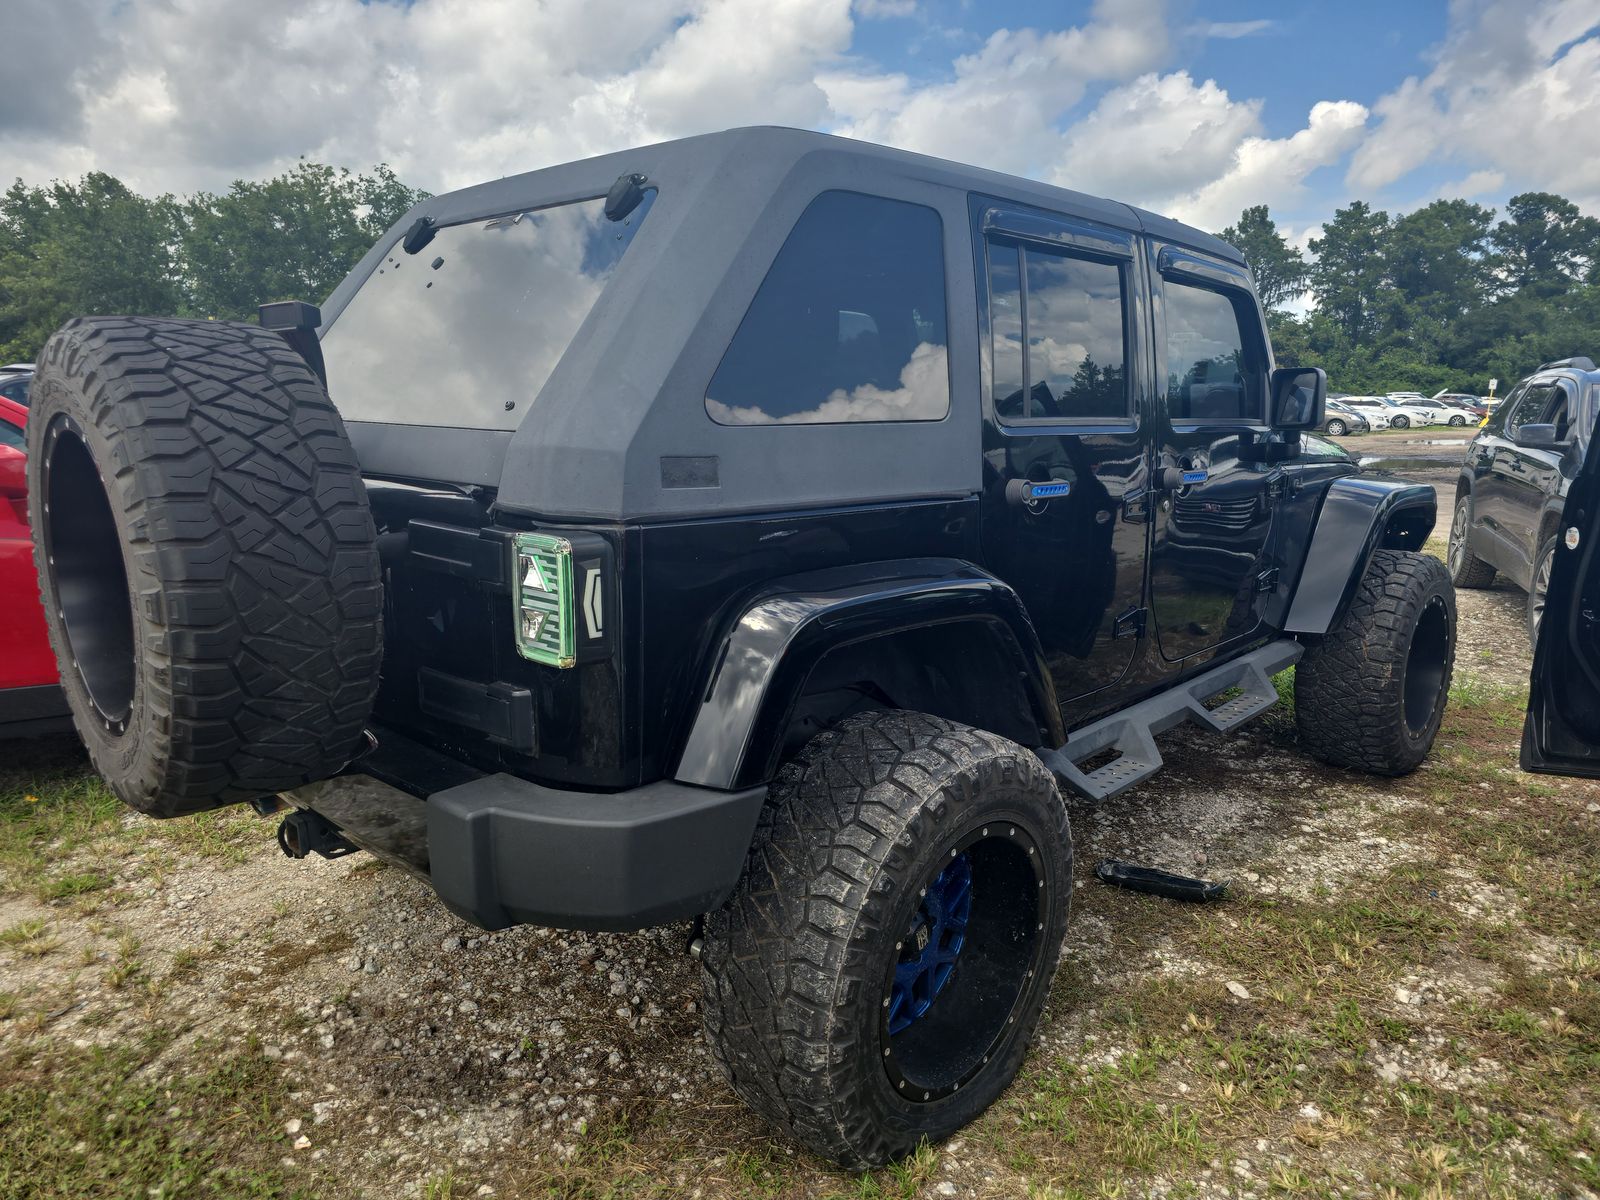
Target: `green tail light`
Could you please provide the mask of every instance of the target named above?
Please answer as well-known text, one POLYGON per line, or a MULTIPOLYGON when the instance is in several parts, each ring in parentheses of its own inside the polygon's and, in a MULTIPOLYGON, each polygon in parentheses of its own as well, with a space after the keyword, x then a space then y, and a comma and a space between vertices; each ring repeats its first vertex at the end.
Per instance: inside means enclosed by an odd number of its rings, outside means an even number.
POLYGON ((566 538, 538 533, 519 533, 514 536, 515 598, 514 620, 519 654, 528 659, 562 669, 575 664, 575 643, 572 545, 566 538))

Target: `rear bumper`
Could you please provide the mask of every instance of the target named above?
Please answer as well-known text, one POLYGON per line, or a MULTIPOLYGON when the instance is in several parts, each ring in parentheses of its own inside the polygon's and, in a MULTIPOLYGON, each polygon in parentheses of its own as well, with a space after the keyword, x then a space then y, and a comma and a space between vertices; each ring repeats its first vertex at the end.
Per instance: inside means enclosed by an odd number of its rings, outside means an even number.
POLYGON ((740 877, 766 787, 727 792, 664 781, 618 793, 594 794, 550 788, 507 774, 483 775, 419 797, 371 774, 351 773, 282 794, 285 801, 327 817, 352 842, 427 879, 450 910, 481 928, 498 929, 521 923, 590 930, 633 930, 694 916, 720 906, 740 877))

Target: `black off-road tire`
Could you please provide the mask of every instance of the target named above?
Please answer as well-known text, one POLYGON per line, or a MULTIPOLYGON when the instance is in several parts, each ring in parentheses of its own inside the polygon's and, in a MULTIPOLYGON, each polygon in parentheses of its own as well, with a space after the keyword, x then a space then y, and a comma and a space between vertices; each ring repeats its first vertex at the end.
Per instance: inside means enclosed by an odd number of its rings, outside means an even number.
POLYGON ((1423 761, 1437 733, 1449 692, 1456 635, 1455 593, 1440 561, 1414 551, 1376 550, 1345 615, 1315 644, 1310 646, 1296 668, 1295 713, 1300 740, 1316 756, 1333 765, 1388 776, 1407 774, 1423 761))
POLYGON ((164 818, 260 797, 326 777, 353 757, 376 692, 381 652, 381 587, 374 527, 354 454, 339 416, 314 372, 278 335, 247 324, 100 316, 71 320, 47 341, 32 388, 28 469, 35 556, 50 637, 74 720, 96 768, 120 798, 143 813, 164 818))
POLYGON ((1033 754, 1008 740, 943 719, 907 711, 857 714, 816 738, 781 773, 771 790, 743 877, 732 898, 706 921, 702 959, 707 1037, 735 1090, 747 1103, 812 1151, 853 1170, 882 1165, 913 1150, 921 1140, 946 1137, 981 1114, 1009 1083, 1022 1061, 1058 962, 1071 896, 1071 844, 1066 811, 1049 773, 1033 754), (896 963, 915 952, 919 905, 959 851, 991 865, 971 878, 972 924, 946 985, 912 1029, 890 1036, 888 1015, 896 963), (1009 914, 982 938, 975 932, 986 897, 992 912, 1009 914))
POLYGON ((1470 549, 1470 536, 1473 502, 1471 494, 1465 494, 1457 500, 1448 537, 1447 562, 1452 583, 1457 588, 1481 589, 1489 587, 1495 579, 1496 570, 1492 565, 1477 557, 1470 549))
POLYGON ((1557 536, 1551 535, 1542 541, 1534 560, 1526 606, 1526 621, 1530 646, 1536 647, 1539 626, 1545 606, 1551 570, 1557 547, 1557 536))

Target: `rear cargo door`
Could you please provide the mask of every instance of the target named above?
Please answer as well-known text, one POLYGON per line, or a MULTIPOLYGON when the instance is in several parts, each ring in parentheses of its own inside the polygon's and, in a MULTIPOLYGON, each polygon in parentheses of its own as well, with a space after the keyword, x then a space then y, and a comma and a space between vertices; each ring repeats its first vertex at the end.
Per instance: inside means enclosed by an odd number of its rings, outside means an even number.
POLYGON ((1259 306, 1242 266, 1159 241, 1151 243, 1157 390, 1164 397, 1156 440, 1156 473, 1175 468, 1184 484, 1159 496, 1151 563, 1151 608, 1163 658, 1175 662, 1257 633, 1273 583, 1262 562, 1271 529, 1273 498, 1283 485, 1282 470, 1249 460, 1240 453, 1247 438, 1266 431, 1267 378, 1270 366, 1259 306))
POLYGON ((1531 674, 1530 701, 1522 739, 1521 758, 1523 769, 1543 773, 1600 778, 1600 459, 1591 440, 1583 465, 1567 497, 1531 674))

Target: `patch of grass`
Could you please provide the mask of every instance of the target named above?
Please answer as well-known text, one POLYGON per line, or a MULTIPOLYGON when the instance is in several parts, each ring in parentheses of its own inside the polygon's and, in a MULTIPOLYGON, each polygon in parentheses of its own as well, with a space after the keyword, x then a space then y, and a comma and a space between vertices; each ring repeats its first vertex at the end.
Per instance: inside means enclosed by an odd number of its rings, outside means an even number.
POLYGON ((23 957, 42 957, 60 945, 60 938, 53 931, 47 921, 36 918, 23 920, 0 931, 0 945, 23 957))
POLYGON ((276 1116, 288 1106, 286 1082, 255 1046, 229 1052, 220 1046, 204 1047, 181 1070, 153 1072, 146 1069, 165 1046, 165 1035, 155 1034, 142 1045, 90 1050, 35 1046, 10 1050, 0 1057, 0 1194, 54 1200, 133 1196, 310 1197, 318 1190, 304 1180, 287 1176, 278 1161, 286 1150, 276 1116))
POLYGON ((86 871, 67 874, 49 879, 40 886, 37 893, 42 900, 47 901, 78 896, 98 891, 109 886, 111 882, 109 877, 97 871, 86 871))

